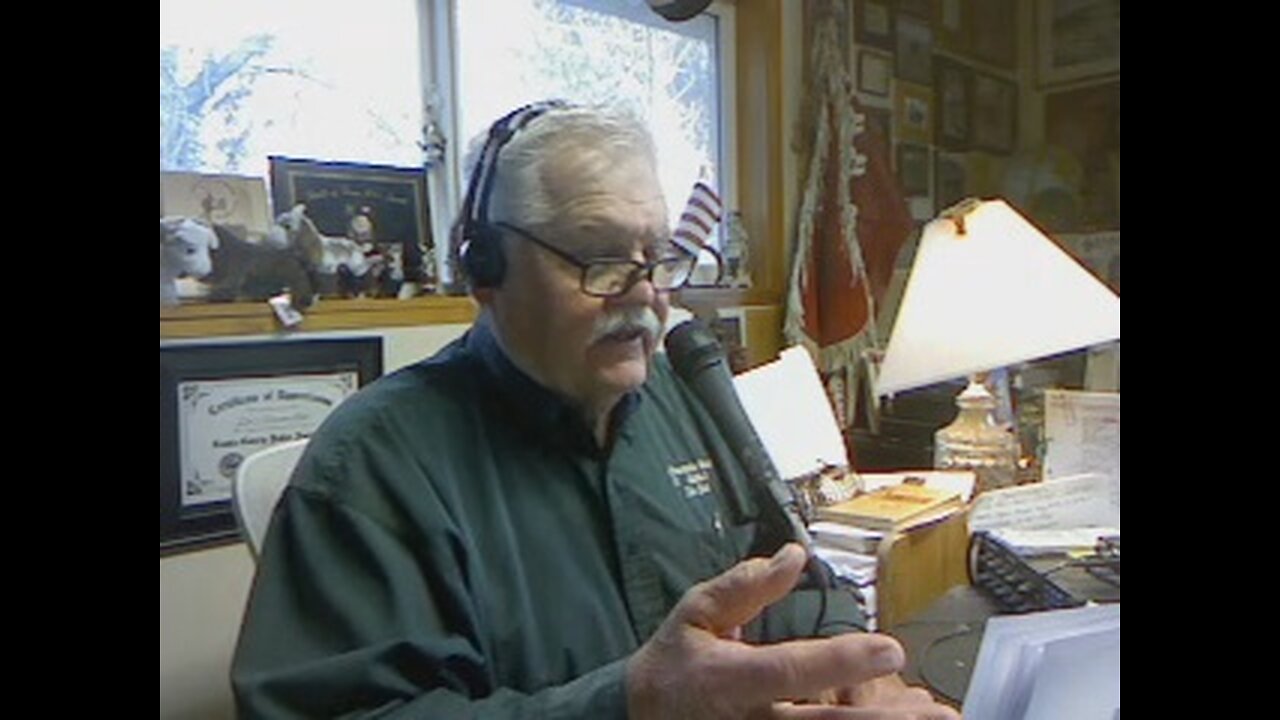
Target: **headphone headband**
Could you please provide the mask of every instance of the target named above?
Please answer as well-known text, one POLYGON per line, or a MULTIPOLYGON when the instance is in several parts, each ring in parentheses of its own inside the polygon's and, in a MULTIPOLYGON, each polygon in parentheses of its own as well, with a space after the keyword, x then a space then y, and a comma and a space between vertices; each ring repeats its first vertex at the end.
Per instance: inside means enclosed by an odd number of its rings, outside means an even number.
POLYGON ((514 137, 521 130, 538 117, 552 110, 570 107, 564 100, 549 100, 532 103, 516 109, 493 123, 490 128, 475 169, 468 195, 471 201, 467 218, 468 223, 488 224, 488 202, 494 185, 499 153, 514 137))
POLYGON ((472 175, 464 201, 461 255, 463 266, 475 287, 495 287, 501 284, 505 271, 505 259, 502 254, 499 234, 488 222, 488 208, 495 181, 499 153, 519 132, 535 119, 552 110, 570 107, 563 99, 536 102, 517 108, 492 124, 472 175))

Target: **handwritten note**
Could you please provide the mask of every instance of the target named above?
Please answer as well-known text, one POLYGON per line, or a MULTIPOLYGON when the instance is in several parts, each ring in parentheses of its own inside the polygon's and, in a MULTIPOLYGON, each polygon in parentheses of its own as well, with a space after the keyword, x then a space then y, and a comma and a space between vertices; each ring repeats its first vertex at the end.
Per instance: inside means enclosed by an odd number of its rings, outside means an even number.
POLYGON ((973 531, 1006 528, 1033 529, 1061 529, 1090 526, 1120 527, 1119 510, 1111 505, 1113 479, 1101 474, 1087 474, 1068 478, 983 493, 976 501, 970 517, 970 526, 973 531))
POLYGON ((1047 481, 1085 473, 1103 474, 1114 481, 1109 488, 1109 499, 1117 516, 1120 511, 1120 393, 1102 393, 1059 390, 1046 390, 1045 395, 1045 443, 1044 476, 1047 481))

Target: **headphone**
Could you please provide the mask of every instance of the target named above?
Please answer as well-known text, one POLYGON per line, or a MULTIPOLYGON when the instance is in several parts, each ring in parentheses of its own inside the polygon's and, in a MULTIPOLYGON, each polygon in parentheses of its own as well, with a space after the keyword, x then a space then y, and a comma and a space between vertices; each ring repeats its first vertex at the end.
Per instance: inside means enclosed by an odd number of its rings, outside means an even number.
POLYGON ((501 231, 488 222, 488 208, 497 170, 499 152, 521 130, 538 117, 552 110, 571 107, 560 99, 533 103, 514 110, 495 122, 491 127, 471 177, 463 204, 460 250, 461 263, 474 288, 494 288, 500 286, 505 276, 506 262, 501 243, 501 231))

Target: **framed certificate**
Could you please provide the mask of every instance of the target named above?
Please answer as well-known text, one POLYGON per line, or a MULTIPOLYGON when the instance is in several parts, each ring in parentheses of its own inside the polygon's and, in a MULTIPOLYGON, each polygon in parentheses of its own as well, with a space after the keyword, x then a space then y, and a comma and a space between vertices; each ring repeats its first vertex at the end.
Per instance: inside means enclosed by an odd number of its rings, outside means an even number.
POLYGON ((160 357, 160 553, 164 555, 235 541, 238 536, 231 504, 232 482, 242 461, 251 454, 282 443, 309 437, 335 407, 382 373, 382 342, 380 337, 333 340, 291 341, 161 347, 160 357))

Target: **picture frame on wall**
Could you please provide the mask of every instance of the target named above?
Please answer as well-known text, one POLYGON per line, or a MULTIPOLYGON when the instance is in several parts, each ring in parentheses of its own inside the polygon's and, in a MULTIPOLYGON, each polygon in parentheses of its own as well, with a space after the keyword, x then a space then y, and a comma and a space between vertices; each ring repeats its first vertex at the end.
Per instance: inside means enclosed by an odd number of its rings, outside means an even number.
POLYGON ((967 180, 968 176, 965 158, 963 154, 948 153, 940 151, 934 151, 934 183, 935 215, 949 208, 968 196, 967 180))
POLYGON ((968 66, 940 56, 934 63, 935 77, 935 145, 947 150, 968 150, 971 140, 972 94, 972 71, 968 66))
POLYGON ((1046 93, 1044 107, 1046 143, 1066 154, 1076 168, 1079 175, 1074 186, 1074 198, 1078 204, 1058 229, 1074 231, 1112 230, 1120 228, 1120 170, 1121 82, 1117 79, 1046 93))
POLYGON ((903 82, 898 82, 895 87, 894 96, 894 116, 896 123, 896 136, 901 141, 927 145, 932 143, 934 118, 933 101, 934 92, 932 87, 903 82))
POLYGON ((421 168, 401 167, 270 156, 269 160, 272 200, 278 214, 286 212, 298 204, 306 204, 306 214, 324 236, 348 237, 356 217, 363 215, 372 227, 373 241, 379 244, 400 245, 406 281, 430 281, 434 279, 430 207, 427 199, 425 171, 421 168))
POLYGON ((931 160, 930 149, 926 146, 909 143, 899 143, 896 150, 896 166, 898 179, 903 193, 908 196, 923 196, 928 195, 930 190, 931 160))
POLYGON ((885 97, 889 95, 893 70, 892 60, 890 56, 873 51, 861 50, 858 54, 858 90, 874 96, 885 97))
POLYGON ((932 18, 933 10, 934 0, 896 0, 895 9, 899 15, 909 15, 921 18, 928 19, 932 18))
POLYGON ((975 73, 973 77, 972 145, 976 149, 1005 154, 1013 151, 1016 138, 1017 89, 1015 82, 985 73, 975 73))
POLYGON ((951 53, 963 55, 969 52, 970 42, 970 13, 966 11, 968 6, 966 0, 937 0, 932 4, 933 18, 934 41, 937 48, 951 53))
POLYGON ((1099 75, 1118 73, 1120 69, 1120 0, 1037 0, 1035 6, 1037 79, 1041 86, 1069 82, 1099 75))
POLYGON ((872 47, 891 52, 895 45, 893 8, 889 0, 855 0, 853 18, 855 41, 862 46, 872 47))
POLYGON ((241 461, 255 452, 309 436, 337 405, 382 374, 382 338, 376 336, 339 339, 187 345, 160 347, 160 556, 236 542, 239 536, 232 506, 232 484, 241 461))
POLYGON ((929 84, 933 77, 932 61, 933 55, 933 37, 929 20, 901 14, 896 21, 896 76, 903 80, 923 84, 929 84))
MULTIPOLYGON (((892 113, 886 109, 870 107, 860 108, 861 113, 865 116, 864 129, 864 135, 868 138, 874 138, 879 142, 884 144, 879 149, 887 156, 890 150, 889 144, 892 140, 894 135, 892 124, 892 113)), ((863 152, 868 152, 868 148, 860 144, 859 149, 863 152)), ((860 137, 854 142, 867 142, 860 137)))
POLYGON ((1016 0, 966 0, 970 15, 968 25, 970 32, 969 54, 976 59, 1002 69, 1012 70, 1016 67, 1018 30, 1017 15, 1024 5, 1016 0))
POLYGON ((160 176, 160 217, 181 216, 204 220, 209 223, 236 227, 255 234, 265 235, 271 226, 265 181, 260 177, 161 171, 160 176))

